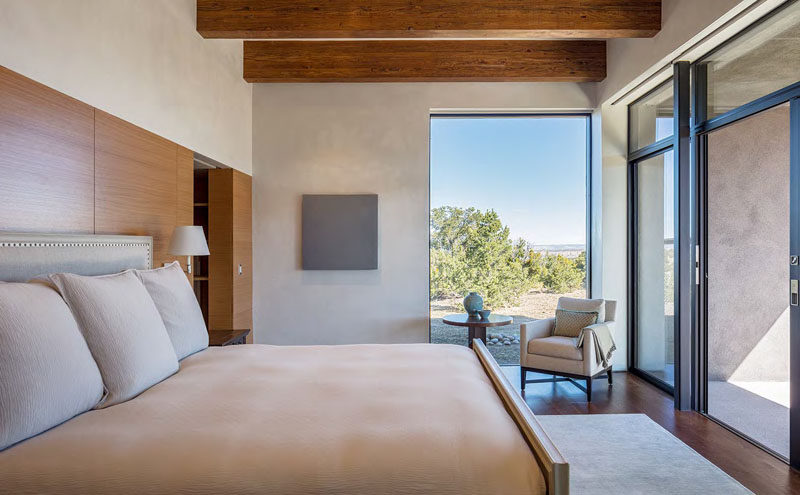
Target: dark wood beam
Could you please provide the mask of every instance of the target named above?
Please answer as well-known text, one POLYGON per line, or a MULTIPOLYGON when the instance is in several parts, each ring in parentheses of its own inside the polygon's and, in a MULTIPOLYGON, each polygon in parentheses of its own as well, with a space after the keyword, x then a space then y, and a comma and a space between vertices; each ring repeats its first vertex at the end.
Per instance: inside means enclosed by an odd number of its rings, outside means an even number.
POLYGON ((244 41, 244 78, 249 82, 410 82, 433 81, 526 81, 581 82, 600 81, 606 77, 605 41, 506 40, 393 40, 389 41, 244 41))
POLYGON ((500 38, 589 38, 652 37, 661 29, 661 0, 197 0, 197 31, 207 38, 317 39, 324 38, 468 38, 477 39, 500 38))

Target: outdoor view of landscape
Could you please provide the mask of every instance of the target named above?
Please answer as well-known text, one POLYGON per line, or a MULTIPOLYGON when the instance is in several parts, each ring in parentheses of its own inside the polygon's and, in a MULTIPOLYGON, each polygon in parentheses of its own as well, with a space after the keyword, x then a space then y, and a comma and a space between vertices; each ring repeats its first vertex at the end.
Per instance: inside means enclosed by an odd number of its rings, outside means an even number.
POLYGON ((496 314, 509 315, 515 319, 513 325, 488 329, 487 345, 500 364, 519 364, 519 324, 536 319, 553 317, 559 296, 586 297, 586 119, 581 117, 487 117, 483 118, 433 118, 431 124, 431 175, 430 252, 431 342, 467 345, 467 328, 445 325, 441 319, 448 314, 465 312, 461 301, 469 291, 477 292, 484 297, 484 307, 496 314))

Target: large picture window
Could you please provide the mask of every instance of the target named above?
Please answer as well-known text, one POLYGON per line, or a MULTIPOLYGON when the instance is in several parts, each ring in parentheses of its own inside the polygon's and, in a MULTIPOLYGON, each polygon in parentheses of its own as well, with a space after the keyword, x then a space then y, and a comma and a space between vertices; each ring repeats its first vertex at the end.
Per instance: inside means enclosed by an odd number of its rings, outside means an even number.
POLYGON ((588 228, 589 115, 516 115, 512 116, 434 116, 431 120, 430 177, 430 220, 431 342, 467 345, 467 328, 448 326, 442 320, 446 315, 465 312, 461 302, 468 292, 477 292, 484 298, 484 305, 494 313, 514 317, 513 325, 489 329, 487 337, 488 348, 500 364, 519 365, 519 324, 536 319, 553 317, 559 296, 586 297, 589 277, 587 232, 588 228))
POLYGON ((629 106, 629 189, 631 213, 629 217, 630 227, 630 311, 631 319, 630 366, 633 371, 673 394, 675 383, 675 297, 676 293, 675 226, 675 214, 674 131, 674 93, 673 80, 668 80, 629 106))
POLYGON ((710 119, 800 81, 800 6, 800 2, 794 2, 769 19, 749 29, 731 42, 724 45, 703 58, 696 66, 701 69, 707 91, 706 97, 705 116, 710 119))
POLYGON ((673 136, 674 117, 673 86, 671 81, 659 86, 649 93, 638 100, 629 107, 629 150, 633 152, 673 136))
POLYGON ((636 289, 635 352, 634 361, 637 368, 670 387, 674 386, 675 275, 674 220, 674 158, 671 150, 635 163, 636 213, 636 289))

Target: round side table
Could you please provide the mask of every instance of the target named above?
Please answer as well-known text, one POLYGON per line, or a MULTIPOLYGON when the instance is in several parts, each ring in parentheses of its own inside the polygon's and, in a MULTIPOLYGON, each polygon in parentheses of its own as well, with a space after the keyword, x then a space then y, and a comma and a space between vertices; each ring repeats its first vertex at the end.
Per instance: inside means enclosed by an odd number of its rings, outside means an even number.
POLYGON ((483 319, 479 316, 471 316, 467 314, 454 314, 443 317, 443 322, 449 325, 463 327, 468 327, 468 345, 472 348, 472 343, 475 338, 481 339, 485 344, 486 340, 486 328, 509 325, 513 322, 513 318, 509 316, 490 314, 488 318, 483 319))

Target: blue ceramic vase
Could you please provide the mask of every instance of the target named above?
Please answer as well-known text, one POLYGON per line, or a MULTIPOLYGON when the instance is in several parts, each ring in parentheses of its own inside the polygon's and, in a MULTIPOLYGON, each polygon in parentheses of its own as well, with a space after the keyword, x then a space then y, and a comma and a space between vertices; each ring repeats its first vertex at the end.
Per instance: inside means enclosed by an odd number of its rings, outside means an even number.
POLYGON ((478 312, 483 309, 483 298, 476 292, 471 292, 463 299, 463 304, 466 311, 469 315, 474 316, 478 315, 478 312))

